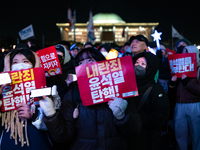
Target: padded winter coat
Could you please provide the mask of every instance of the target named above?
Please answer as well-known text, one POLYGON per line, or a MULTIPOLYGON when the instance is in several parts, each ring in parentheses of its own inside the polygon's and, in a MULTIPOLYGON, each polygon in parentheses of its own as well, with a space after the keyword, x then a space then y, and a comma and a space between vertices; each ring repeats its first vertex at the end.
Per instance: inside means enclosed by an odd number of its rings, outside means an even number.
POLYGON ((125 113, 125 117, 118 121, 114 116, 111 109, 108 107, 107 103, 99 104, 92 106, 84 106, 80 100, 79 92, 76 87, 75 87, 66 94, 62 103, 60 111, 56 112, 56 113, 52 118, 44 117, 43 119, 50 133, 54 139, 59 142, 66 142, 66 146, 70 144, 70 149, 77 150, 81 149, 94 150, 96 149, 101 150, 109 149, 110 150, 124 149, 128 149, 127 138, 131 137, 140 133, 141 125, 140 118, 138 114, 131 98, 127 100, 128 102, 128 106, 125 113), (73 113, 76 103, 79 103, 79 116, 77 119, 73 119, 73 113), (74 91, 75 90, 77 96, 72 96, 74 91))

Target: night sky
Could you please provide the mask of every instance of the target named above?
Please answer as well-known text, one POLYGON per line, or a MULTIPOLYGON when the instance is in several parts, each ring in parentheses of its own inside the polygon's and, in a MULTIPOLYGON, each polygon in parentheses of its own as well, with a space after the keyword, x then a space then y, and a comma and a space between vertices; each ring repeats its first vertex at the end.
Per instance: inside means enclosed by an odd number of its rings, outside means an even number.
POLYGON ((200 11, 198 10, 200 6, 200 1, 194 0, 186 1, 170 0, 166 1, 140 0, 87 0, 89 1, 81 0, 64 0, 53 0, 46 1, 42 0, 38 1, 16 0, 18 1, 10 0, 0 0, 0 36, 10 36, 17 40, 19 31, 31 24, 33 25, 34 30, 35 34, 35 38, 41 40, 43 34, 46 40, 59 41, 60 39, 60 32, 55 23, 67 23, 67 10, 69 5, 73 11, 76 9, 76 19, 77 23, 85 23, 88 21, 90 8, 92 8, 93 15, 101 12, 108 13, 115 13, 121 17, 124 21, 129 22, 159 22, 159 26, 156 28, 159 32, 163 32, 161 39, 166 40, 171 39, 171 25, 173 25, 177 31, 192 42, 200 45, 200 20, 199 22, 200 11))

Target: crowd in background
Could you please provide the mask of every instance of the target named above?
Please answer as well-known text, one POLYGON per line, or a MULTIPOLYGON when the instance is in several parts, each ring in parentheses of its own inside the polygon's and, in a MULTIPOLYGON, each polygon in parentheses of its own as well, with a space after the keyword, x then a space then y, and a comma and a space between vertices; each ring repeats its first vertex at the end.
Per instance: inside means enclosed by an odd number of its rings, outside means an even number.
MULTIPOLYGON (((14 142, 10 142, 11 134, 12 130, 8 132, 2 126, 1 135, 1 149, 22 149, 40 149, 106 149, 153 150, 158 150, 163 149, 162 144, 162 136, 167 136, 167 148, 185 150, 192 147, 193 150, 200 150, 200 94, 199 69, 197 78, 190 78, 183 74, 181 78, 170 75, 170 68, 168 62, 168 54, 165 46, 161 44, 161 49, 157 50, 155 42, 150 42, 142 35, 137 35, 130 38, 128 42, 121 47, 114 47, 107 43, 103 43, 95 47, 91 42, 86 42, 83 46, 79 43, 70 43, 67 41, 61 41, 55 45, 61 68, 63 73, 55 76, 47 77, 46 78, 48 88, 56 85, 58 93, 57 97, 48 97, 44 96, 40 101, 40 106, 34 114, 30 112, 30 107, 21 104, 17 111, 18 115, 16 118, 27 118, 27 131, 21 134, 27 134, 29 139, 22 138, 18 141, 25 144, 16 144, 16 138, 14 142), (112 48, 121 53, 123 57, 131 55, 132 57, 137 84, 139 96, 123 99, 118 97, 112 98, 109 102, 92 106, 83 106, 81 100, 77 82, 72 82, 72 74, 75 74, 75 67, 86 64, 103 60, 112 48), (154 49, 155 55, 148 51, 148 46, 154 49), (43 117, 38 122, 38 116, 43 117)), ((30 39, 25 43, 20 43, 10 52, 0 53, 0 72, 7 71, 17 70, 17 63, 27 63, 21 59, 23 58, 28 60, 31 69, 41 65, 36 63, 38 58, 35 52, 42 48, 39 40, 34 39, 30 39), (33 55, 34 61, 29 59, 30 55, 33 55), (12 61, 17 60, 16 64, 12 61)), ((177 42, 174 50, 178 53, 197 53, 197 67, 199 68, 200 64, 199 59, 199 50, 186 39, 180 39, 177 42)), ((3 84, 0 88, 0 94, 2 94, 3 84)), ((11 112, 11 116, 15 116, 16 112, 11 112)), ((8 114, 2 114, 8 117, 8 114)))

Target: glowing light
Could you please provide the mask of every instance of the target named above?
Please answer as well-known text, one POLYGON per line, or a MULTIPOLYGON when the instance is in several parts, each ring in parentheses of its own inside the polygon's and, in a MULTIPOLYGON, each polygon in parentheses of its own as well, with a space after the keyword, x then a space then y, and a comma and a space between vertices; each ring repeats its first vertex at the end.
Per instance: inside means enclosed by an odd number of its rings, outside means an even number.
POLYGON ((2 48, 2 52, 6 51, 4 50, 6 49, 2 48))
POLYGON ((156 55, 156 53, 154 49, 148 46, 148 48, 149 52, 154 53, 152 54, 156 55))
POLYGON ((162 33, 163 32, 157 32, 157 30, 155 30, 154 34, 151 34, 151 35, 154 39, 155 42, 156 40, 157 49, 160 50, 160 45, 159 40, 161 40, 161 37, 160 37, 162 33))

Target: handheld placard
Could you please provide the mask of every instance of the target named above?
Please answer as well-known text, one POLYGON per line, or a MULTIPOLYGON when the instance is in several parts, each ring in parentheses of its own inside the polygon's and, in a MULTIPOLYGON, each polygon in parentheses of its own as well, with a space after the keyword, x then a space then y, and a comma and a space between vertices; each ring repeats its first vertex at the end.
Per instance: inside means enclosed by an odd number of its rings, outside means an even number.
POLYGON ((41 97, 45 95, 46 96, 52 95, 51 94, 51 87, 47 87, 47 88, 36 89, 32 90, 31 91, 30 97, 32 98, 37 97, 41 97))
POLYGON ((57 91, 57 87, 55 84, 52 88, 50 87, 38 89, 31 90, 30 98, 31 96, 31 98, 36 97, 41 97, 45 95, 46 96, 51 96, 49 95, 56 96, 58 95, 57 91))
POLYGON ((0 85, 7 84, 11 83, 12 81, 10 77, 9 73, 1 73, 0 76, 0 85))

